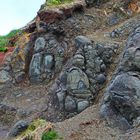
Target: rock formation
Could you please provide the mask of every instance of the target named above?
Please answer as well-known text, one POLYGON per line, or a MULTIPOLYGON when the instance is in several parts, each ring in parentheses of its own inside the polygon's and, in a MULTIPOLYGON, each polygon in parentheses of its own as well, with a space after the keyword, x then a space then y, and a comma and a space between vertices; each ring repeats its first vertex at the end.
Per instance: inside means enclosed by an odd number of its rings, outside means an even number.
MULTIPOLYGON (((85 109, 93 105, 98 105, 99 110, 94 113, 101 115, 101 119, 105 119, 107 124, 113 128, 117 127, 124 131, 135 128, 139 125, 140 111, 140 85, 139 77, 140 63, 140 18, 139 13, 125 7, 121 7, 124 3, 120 0, 119 2, 108 0, 110 1, 90 0, 82 1, 76 0, 74 2, 54 7, 50 7, 42 6, 38 13, 36 18, 26 26, 22 28, 23 34, 18 38, 17 45, 12 53, 5 58, 3 64, 0 68, 0 132, 4 132, 3 127, 10 131, 9 136, 12 137, 21 134, 29 125, 34 119, 42 118, 48 121, 55 122, 61 121, 73 117, 78 114, 81 115, 85 109), (87 5, 89 6, 87 10, 87 5)), ((79 125, 82 129, 91 124, 95 126, 101 125, 92 120, 79 125)), ((37 130, 37 132, 44 132, 44 130, 37 130)), ((41 129, 45 129, 46 125, 41 129)), ((38 137, 42 137, 40 133, 38 137)))
POLYGON ((107 90, 104 97, 104 102, 101 109, 101 113, 103 117, 109 121, 112 121, 116 123, 122 129, 127 129, 131 128, 134 122, 140 115, 140 110, 139 87, 140 82, 139 79, 139 58, 140 60, 139 53, 139 47, 140 41, 139 43, 140 35, 140 27, 137 27, 129 37, 125 48, 124 49, 122 57, 117 69, 110 84, 107 88, 107 90))

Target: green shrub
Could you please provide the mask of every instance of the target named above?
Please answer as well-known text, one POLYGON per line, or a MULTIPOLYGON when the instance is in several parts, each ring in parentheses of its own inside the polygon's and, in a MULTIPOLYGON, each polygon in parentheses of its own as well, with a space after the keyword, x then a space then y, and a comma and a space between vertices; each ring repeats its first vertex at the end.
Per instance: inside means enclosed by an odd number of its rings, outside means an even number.
POLYGON ((9 33, 7 35, 1 36, 0 37, 0 47, 6 47, 8 45, 9 41, 9 39, 14 37, 22 32, 20 29, 16 29, 18 30, 13 30, 9 33))
POLYGON ((5 47, 0 47, 0 52, 7 52, 8 49, 5 47))
POLYGON ((8 42, 8 39, 4 38, 5 37, 0 37, 0 47, 2 47, 7 46, 8 42))
POLYGON ((48 0, 47 4, 52 5, 57 5, 61 3, 61 1, 59 0, 48 0))
POLYGON ((54 140, 58 139, 58 135, 57 132, 53 131, 50 131, 42 134, 42 139, 40 140, 54 140))
POLYGON ((21 30, 20 29, 16 29, 16 30, 9 31, 11 32, 9 33, 4 37, 8 38, 11 38, 15 36, 20 33, 21 33, 21 30))

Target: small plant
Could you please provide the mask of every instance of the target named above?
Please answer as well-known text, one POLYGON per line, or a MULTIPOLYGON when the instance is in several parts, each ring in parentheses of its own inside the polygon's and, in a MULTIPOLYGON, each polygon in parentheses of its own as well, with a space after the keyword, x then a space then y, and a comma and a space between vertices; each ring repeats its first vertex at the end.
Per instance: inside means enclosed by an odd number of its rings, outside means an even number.
POLYGON ((53 131, 45 132, 42 134, 42 139, 40 140, 54 140, 58 139, 58 135, 57 132, 56 132, 52 130, 53 131))
POLYGON ((41 126, 46 123, 46 121, 41 119, 36 119, 38 120, 35 120, 29 125, 28 130, 33 131, 39 126, 41 126))

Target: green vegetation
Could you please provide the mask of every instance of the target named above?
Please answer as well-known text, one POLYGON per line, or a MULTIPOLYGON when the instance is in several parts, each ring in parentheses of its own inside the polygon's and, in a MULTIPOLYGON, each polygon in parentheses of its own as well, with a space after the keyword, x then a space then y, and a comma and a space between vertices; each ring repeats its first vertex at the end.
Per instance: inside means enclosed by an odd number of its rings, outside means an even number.
POLYGON ((59 5, 65 3, 73 1, 71 0, 47 0, 46 3, 46 4, 51 6, 52 5, 59 5))
POLYGON ((0 36, 0 52, 4 52, 7 51, 7 48, 6 48, 8 44, 10 39, 14 37, 20 33, 21 33, 21 30, 17 29, 19 30, 12 30, 9 34, 2 36, 0 36))
POLYGON ((42 134, 42 139, 40 140, 54 140, 58 139, 58 135, 57 132, 53 131, 50 131, 42 134))
POLYGON ((7 52, 8 48, 7 50, 7 47, 0 47, 0 52, 7 52))
POLYGON ((32 131, 33 131, 39 126, 41 126, 45 124, 46 122, 47 121, 40 119, 36 119, 38 120, 33 121, 29 126, 27 130, 32 131))
POLYGON ((33 137, 32 139, 34 131, 38 128, 41 127, 46 124, 46 121, 42 119, 38 119, 36 120, 35 120, 32 122, 31 123, 25 131, 19 136, 18 136, 16 140, 22 140, 20 139, 24 138, 28 140, 33 140, 33 137))

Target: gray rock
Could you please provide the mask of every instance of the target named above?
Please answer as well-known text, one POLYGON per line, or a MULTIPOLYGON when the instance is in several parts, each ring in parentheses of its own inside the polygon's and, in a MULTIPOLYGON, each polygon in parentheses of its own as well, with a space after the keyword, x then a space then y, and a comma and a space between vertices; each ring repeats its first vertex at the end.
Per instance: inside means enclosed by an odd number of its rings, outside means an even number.
POLYGON ((59 100, 60 109, 63 109, 64 105, 64 101, 65 97, 66 94, 63 92, 58 92, 57 94, 58 102, 59 100))
POLYGON ((89 88, 89 81, 87 76, 81 69, 77 68, 72 68, 69 72, 67 78, 67 89, 70 90, 75 90, 80 89, 78 90, 87 89, 89 88))
POLYGON ((60 56, 59 55, 55 56, 55 71, 56 73, 60 72, 63 66, 64 56, 60 56))
POLYGON ((101 68, 101 72, 105 72, 106 70, 106 65, 104 64, 102 64, 100 70, 101 68))
POLYGON ((37 82, 41 80, 40 78, 41 74, 41 70, 42 58, 42 54, 38 53, 36 54, 34 54, 31 61, 29 69, 29 76, 31 81, 33 82, 37 82))
POLYGON ((48 48, 57 48, 59 43, 58 42, 56 39, 49 39, 48 42, 48 48))
POLYGON ((2 69, 8 72, 11 72, 12 70, 10 64, 6 64, 2 69))
POLYGON ((101 113, 104 118, 108 121, 112 120, 114 124, 120 128, 124 130, 129 129, 132 127, 133 122, 135 122, 140 115, 140 71, 139 73, 140 67, 140 63, 139 65, 140 57, 140 50, 139 52, 140 46, 140 32, 138 27, 131 35, 130 34, 127 44, 125 48, 119 65, 113 77, 112 81, 108 87, 106 91, 103 104, 101 108, 101 113), (110 116, 114 116, 113 119, 111 119, 112 117, 110 116))
POLYGON ((104 74, 99 74, 97 77, 97 81, 99 84, 103 84, 106 80, 106 78, 104 74))
POLYGON ((17 122, 11 129, 8 135, 10 137, 15 137, 22 133, 24 131, 28 128, 28 123, 25 121, 21 120, 17 122))
POLYGON ((40 37, 35 41, 35 45, 34 50, 35 52, 39 52, 43 50, 45 47, 45 43, 46 45, 45 40, 43 37, 40 37))
POLYGON ((67 73, 65 72, 63 73, 61 74, 63 75, 61 75, 59 80, 63 83, 62 84, 66 86, 67 82, 67 73))
POLYGON ((51 70, 54 64, 53 56, 52 55, 48 55, 48 54, 44 56, 44 71, 47 72, 51 72, 51 70))
POLYGON ((15 79, 17 83, 18 83, 24 80, 25 76, 25 72, 20 72, 15 74, 15 79))
POLYGON ((84 65, 84 57, 82 55, 78 54, 76 54, 73 59, 72 63, 74 66, 81 67, 81 69, 84 65))
POLYGON ((81 48, 85 46, 86 45, 92 44, 92 43, 89 39, 84 36, 77 36, 75 39, 75 43, 77 48, 81 48))
POLYGON ((77 109, 78 109, 78 113, 82 112, 84 110, 89 106, 89 102, 85 100, 83 101, 78 102, 77 109))
MULTIPOLYGON (((139 96, 140 98, 139 92, 140 94, 140 82, 138 78, 131 76, 127 74, 121 74, 116 77, 108 88, 108 89, 105 95, 108 99, 106 101, 104 98, 105 103, 101 106, 107 106, 108 104, 108 108, 111 108, 104 111, 103 110, 101 111, 104 117, 108 118, 108 117, 110 118, 106 120, 111 120, 109 115, 110 110, 112 110, 112 114, 117 114, 115 115, 118 116, 120 116, 119 119, 119 120, 117 120, 117 116, 114 122, 119 124, 120 129, 130 128, 130 124, 132 124, 133 120, 134 119, 135 119, 140 115, 140 111, 139 106, 140 100, 139 96), (123 116, 125 120, 123 126, 122 123, 118 123, 118 122, 123 116), (127 126, 129 127, 126 127, 127 126)), ((114 115, 110 115, 112 116, 114 115)))
POLYGON ((71 96, 67 96, 65 100, 65 110, 68 112, 75 112, 76 110, 76 106, 77 108, 76 103, 76 102, 71 96))
POLYGON ((138 78, 131 76, 130 76, 127 74, 123 74, 116 77, 113 82, 110 86, 110 91, 109 89, 110 95, 110 100, 112 105, 117 109, 118 109, 121 114, 129 121, 131 121, 140 115, 140 111, 139 107, 140 103, 140 80, 138 78), (135 96, 139 98, 137 98, 133 97, 135 96))
POLYGON ((6 84, 7 82, 7 84, 11 82, 12 81, 12 77, 10 76, 9 72, 2 70, 0 72, 0 84, 6 84))

